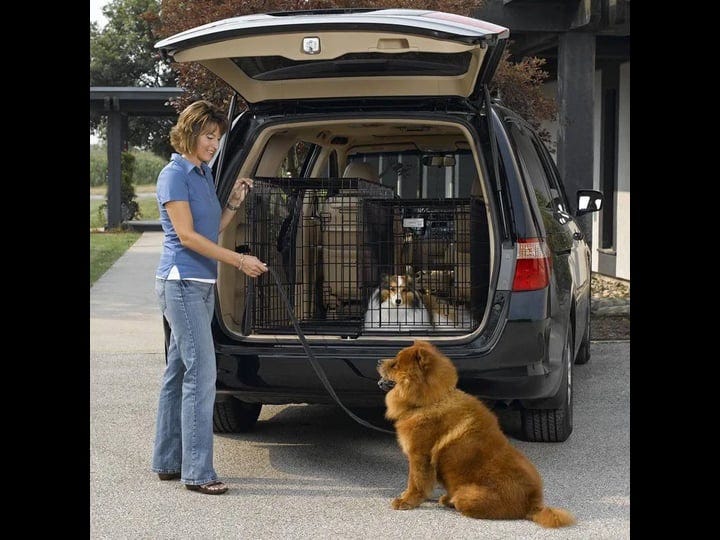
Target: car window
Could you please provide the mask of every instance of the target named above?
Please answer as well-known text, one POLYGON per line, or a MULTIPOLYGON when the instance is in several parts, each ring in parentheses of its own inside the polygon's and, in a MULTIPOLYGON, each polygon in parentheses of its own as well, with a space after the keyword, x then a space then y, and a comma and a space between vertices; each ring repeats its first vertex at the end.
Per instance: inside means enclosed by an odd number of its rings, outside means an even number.
POLYGON ((455 159, 455 165, 438 167, 423 165, 423 153, 410 152, 356 153, 349 159, 363 161, 371 165, 377 172, 382 184, 392 188, 400 198, 441 199, 466 197, 479 194, 479 187, 473 188, 473 184, 478 184, 478 173, 472 153, 468 150, 445 154, 455 159))
POLYGON ((532 139, 529 133, 522 127, 515 122, 510 122, 508 130, 515 144, 522 174, 528 187, 532 188, 533 193, 540 209, 545 210, 555 209, 554 199, 559 198, 559 192, 551 190, 545 168, 532 139))
POLYGON ((348 53, 325 61, 314 60, 294 60, 279 56, 256 56, 230 58, 234 63, 251 78, 265 81, 334 77, 341 73, 343 77, 387 76, 390 70, 393 75, 419 76, 423 75, 438 76, 457 76, 467 73, 473 55, 468 51, 457 53, 415 52, 392 52, 392 65, 388 61, 389 52, 379 52, 348 53))
POLYGON ((305 169, 308 161, 316 145, 312 143, 304 141, 297 141, 287 152, 275 173, 275 177, 299 177, 305 169))
POLYGON ((537 137, 533 137, 533 142, 538 152, 541 157, 546 169, 549 187, 555 209, 565 213, 570 213, 567 196, 560 178, 559 172, 552 157, 547 149, 537 137))

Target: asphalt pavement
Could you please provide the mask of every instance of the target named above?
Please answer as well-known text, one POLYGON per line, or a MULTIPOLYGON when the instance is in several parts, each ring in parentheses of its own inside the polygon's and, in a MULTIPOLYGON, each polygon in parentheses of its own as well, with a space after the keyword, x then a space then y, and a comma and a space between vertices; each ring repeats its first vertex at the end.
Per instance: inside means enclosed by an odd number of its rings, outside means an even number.
POLYGON ((508 539, 625 539, 630 537, 629 420, 630 350, 629 342, 592 342, 590 363, 575 368, 575 430, 568 441, 554 445, 518 441, 519 419, 515 411, 498 411, 501 424, 513 443, 531 459, 544 479, 546 504, 568 508, 579 523, 566 529, 543 529, 532 522, 474 520, 437 505, 438 488, 429 501, 412 511, 394 511, 389 502, 405 488, 407 465, 394 437, 364 428, 351 420, 338 407, 298 405, 265 406, 253 433, 215 436, 215 467, 231 489, 222 496, 208 496, 187 490, 178 482, 162 482, 149 470, 157 397, 164 364, 162 323, 153 292, 154 271, 159 257, 162 233, 146 232, 90 290, 90 539, 252 538, 257 539, 406 539, 469 538, 508 539))

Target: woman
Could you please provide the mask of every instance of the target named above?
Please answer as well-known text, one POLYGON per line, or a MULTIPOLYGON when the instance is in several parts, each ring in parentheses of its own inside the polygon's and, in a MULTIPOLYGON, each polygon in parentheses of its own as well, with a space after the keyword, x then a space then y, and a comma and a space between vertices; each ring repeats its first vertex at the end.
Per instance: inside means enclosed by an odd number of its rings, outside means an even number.
POLYGON ((217 261, 232 265, 250 277, 256 277, 267 271, 266 265, 254 256, 236 253, 217 244, 218 234, 230 223, 252 186, 252 179, 238 178, 223 209, 216 195, 211 171, 207 164, 218 149, 220 138, 227 128, 227 120, 210 102, 202 100, 193 103, 181 112, 177 123, 171 130, 170 141, 176 151, 158 176, 157 196, 164 236, 162 253, 156 275, 156 290, 162 312, 169 324, 171 332, 167 353, 167 363, 160 392, 152 466, 161 480, 179 479, 189 489, 207 494, 223 494, 229 489, 218 478, 213 466, 213 442, 212 419, 215 394, 216 362, 211 327, 214 304, 213 286, 217 276, 217 261))

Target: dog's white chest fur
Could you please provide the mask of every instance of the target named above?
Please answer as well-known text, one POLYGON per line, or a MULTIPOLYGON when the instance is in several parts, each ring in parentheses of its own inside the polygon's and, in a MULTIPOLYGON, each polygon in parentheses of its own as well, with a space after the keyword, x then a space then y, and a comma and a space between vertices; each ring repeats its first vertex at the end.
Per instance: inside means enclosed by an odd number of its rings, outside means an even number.
POLYGON ((402 327, 414 327, 432 324, 429 312, 420 302, 420 306, 411 307, 404 304, 398 305, 392 297, 379 304, 380 295, 376 292, 371 299, 368 305, 365 316, 365 326, 369 328, 385 328, 398 329, 402 327))

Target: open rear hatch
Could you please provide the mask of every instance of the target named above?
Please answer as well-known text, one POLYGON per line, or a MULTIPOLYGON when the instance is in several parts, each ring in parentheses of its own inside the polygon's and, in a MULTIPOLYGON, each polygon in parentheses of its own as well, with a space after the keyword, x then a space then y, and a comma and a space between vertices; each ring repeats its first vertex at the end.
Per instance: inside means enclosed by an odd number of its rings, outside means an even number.
POLYGON ((266 101, 329 98, 409 96, 426 97, 458 96, 476 100, 481 96, 482 86, 492 78, 509 35, 507 28, 472 18, 430 10, 387 9, 383 10, 348 10, 341 13, 297 12, 252 15, 232 18, 200 26, 161 40, 156 46, 164 57, 177 62, 198 62, 229 84, 250 105, 266 101))
MULTIPOLYGON (((485 204, 474 195, 432 200, 400 197, 360 178, 312 177, 286 178, 273 168, 257 175, 253 194, 244 206, 249 214, 235 242, 276 268, 304 334, 345 337, 407 335, 463 336, 477 328, 485 311, 489 279, 490 237, 485 204), (386 290, 394 293, 393 300, 377 299, 386 290), (387 311, 387 301, 395 311, 387 311)), ((476 19, 430 10, 354 10, 252 15, 228 19, 190 29, 155 44, 164 56, 178 62, 198 62, 225 81, 252 107, 261 104, 282 107, 291 101, 371 98, 466 99, 478 103, 496 69, 510 32, 505 28, 476 19)), ((233 301, 223 302, 226 321, 238 335, 263 339, 282 339, 282 335, 294 336, 287 311, 269 275, 249 281, 235 275, 226 280, 222 270, 217 284, 233 301)), ((411 123, 399 126, 393 137, 420 151, 428 145, 427 127, 411 123)), ((369 146, 390 150, 389 139, 366 135, 369 146)), ((383 123, 356 123, 347 127, 367 130, 383 123)), ((445 150, 460 151, 452 145, 445 150)))

